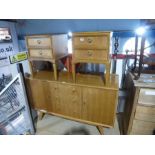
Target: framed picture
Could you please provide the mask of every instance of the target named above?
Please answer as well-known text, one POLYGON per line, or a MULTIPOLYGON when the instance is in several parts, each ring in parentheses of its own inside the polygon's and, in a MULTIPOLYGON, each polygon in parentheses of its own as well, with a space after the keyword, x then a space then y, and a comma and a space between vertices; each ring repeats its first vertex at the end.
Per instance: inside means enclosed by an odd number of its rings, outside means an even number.
POLYGON ((12 42, 12 39, 11 34, 9 28, 0 28, 0 43, 8 43, 12 42))

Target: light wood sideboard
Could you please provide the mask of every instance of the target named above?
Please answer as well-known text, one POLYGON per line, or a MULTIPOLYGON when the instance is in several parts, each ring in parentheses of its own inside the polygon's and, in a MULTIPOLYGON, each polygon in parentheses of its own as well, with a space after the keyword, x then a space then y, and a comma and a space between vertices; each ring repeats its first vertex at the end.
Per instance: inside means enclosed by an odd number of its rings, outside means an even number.
POLYGON ((51 62, 53 66, 55 80, 57 80, 57 74, 58 76, 57 69, 57 64, 58 60, 59 60, 67 56, 68 54, 68 39, 66 34, 59 34, 57 35, 36 35, 26 36, 26 41, 28 52, 29 61, 31 73, 32 77, 34 74, 34 67, 33 62, 36 61, 44 61, 51 62))
POLYGON ((76 84, 72 78, 72 73, 62 72, 59 73, 58 80, 56 81, 52 77, 50 72, 43 71, 33 76, 26 77, 26 84, 31 107, 37 110, 41 110, 44 112, 69 119, 86 123, 97 126, 101 129, 101 127, 113 127, 114 125, 118 95, 118 75, 111 75, 110 77, 108 86, 104 84, 99 76, 78 74, 77 77, 76 84))

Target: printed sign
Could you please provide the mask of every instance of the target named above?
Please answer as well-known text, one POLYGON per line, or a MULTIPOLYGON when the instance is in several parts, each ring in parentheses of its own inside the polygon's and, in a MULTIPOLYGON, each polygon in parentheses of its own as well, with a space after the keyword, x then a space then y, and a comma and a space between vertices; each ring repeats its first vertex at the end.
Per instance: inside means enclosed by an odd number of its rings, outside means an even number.
POLYGON ((7 57, 0 57, 0 67, 6 66, 10 64, 9 58, 7 57))
POLYGON ((19 53, 15 55, 13 55, 9 57, 10 59, 10 63, 12 64, 22 61, 26 60, 28 57, 26 52, 23 52, 19 53))

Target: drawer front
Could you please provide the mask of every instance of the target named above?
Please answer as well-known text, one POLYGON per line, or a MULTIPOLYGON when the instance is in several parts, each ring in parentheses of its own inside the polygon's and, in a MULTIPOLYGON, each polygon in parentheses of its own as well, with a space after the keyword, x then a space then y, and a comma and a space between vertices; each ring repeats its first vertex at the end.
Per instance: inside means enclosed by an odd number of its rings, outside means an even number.
POLYGON ((155 107, 139 106, 137 106, 136 111, 136 113, 140 113, 144 114, 155 115, 155 107))
POLYGON ((82 60, 95 61, 101 61, 108 60, 108 58, 109 56, 107 51, 105 50, 75 50, 74 53, 74 58, 78 60, 82 60))
POLYGON ((155 122, 155 108, 151 107, 139 106, 137 106, 135 115, 135 119, 140 120, 152 122, 155 122))
POLYGON ((143 88, 139 90, 141 91, 140 92, 138 102, 139 104, 151 106, 155 106, 155 89, 149 89, 145 88, 147 89, 143 88))
POLYGON ((28 38, 27 41, 28 47, 37 47, 35 48, 40 47, 52 47, 52 45, 50 37, 42 37, 44 38, 39 37, 35 37, 33 38, 28 38))
POLYGON ((53 58, 52 50, 50 49, 30 49, 29 52, 30 57, 37 58, 47 58, 45 59, 49 58, 53 58))
POLYGON ((133 135, 152 135, 153 133, 153 131, 152 130, 138 129, 133 129, 135 128, 132 129, 130 134, 133 135))
POLYGON ((104 49, 109 50, 109 35, 104 35, 106 36, 92 36, 94 37, 83 36, 73 37, 73 48, 76 49, 104 49))
POLYGON ((143 130, 153 132, 154 129, 155 131, 155 123, 153 122, 142 121, 138 120, 134 120, 133 123, 132 130, 138 130, 136 131, 141 130, 143 130))

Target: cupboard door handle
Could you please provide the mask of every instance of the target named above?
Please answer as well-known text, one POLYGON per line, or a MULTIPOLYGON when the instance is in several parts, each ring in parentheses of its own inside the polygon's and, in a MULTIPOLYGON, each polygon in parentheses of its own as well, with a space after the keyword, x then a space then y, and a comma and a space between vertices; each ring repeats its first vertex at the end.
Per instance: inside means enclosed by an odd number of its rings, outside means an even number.
POLYGON ((86 103, 86 101, 83 101, 84 106, 86 103))
POLYGON ((41 40, 37 40, 37 43, 40 44, 41 44, 41 40))
POLYGON ((88 51, 88 56, 92 56, 92 51, 88 51))
POLYGON ((41 50, 40 49, 39 53, 41 56, 43 54, 41 50))
POLYGON ((74 89, 73 87, 72 92, 75 92, 75 88, 74 89))

